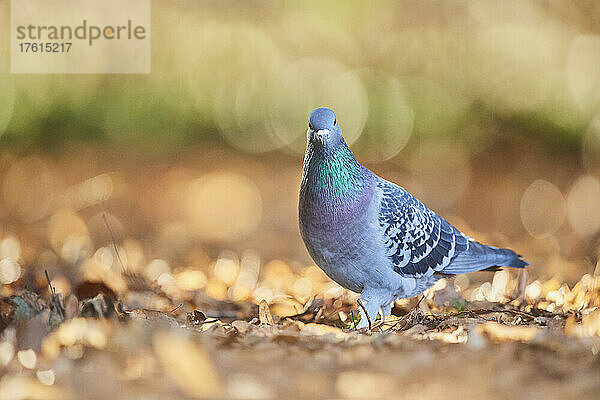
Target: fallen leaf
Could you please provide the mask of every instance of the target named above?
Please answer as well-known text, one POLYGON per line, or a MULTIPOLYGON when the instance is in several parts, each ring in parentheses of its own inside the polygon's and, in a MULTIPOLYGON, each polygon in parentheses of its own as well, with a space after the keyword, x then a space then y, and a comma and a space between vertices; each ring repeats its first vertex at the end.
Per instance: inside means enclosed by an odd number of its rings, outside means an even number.
POLYGON ((417 324, 403 332, 404 335, 410 337, 416 338, 422 334, 424 334, 426 330, 425 326, 421 324, 417 324))
POLYGON ((148 325, 153 326, 169 328, 179 328, 180 326, 179 322, 175 318, 168 314, 160 311, 145 309, 135 309, 127 311, 126 315, 130 320, 135 321, 141 322, 148 325))
POLYGON ((461 325, 458 328, 450 332, 430 332, 426 333, 426 337, 432 340, 438 340, 447 343, 463 343, 467 342, 468 337, 467 333, 461 325))
POLYGON ((37 357, 35 352, 31 349, 26 349, 28 350, 22 350, 17 353, 17 357, 22 366, 26 368, 31 369, 35 368, 37 361, 37 357))
POLYGON ((81 303, 81 316, 88 318, 107 318, 111 317, 114 313, 114 304, 111 298, 107 296, 100 292, 96 297, 92 298, 84 299, 81 303))
POLYGON ((224 393, 223 381, 216 371, 212 361, 202 347, 185 336, 171 332, 157 332, 153 338, 153 346, 158 359, 169 377, 186 395, 197 398, 213 398, 222 397, 224 393))
POLYGON ((198 310, 193 310, 192 312, 188 313, 186 313, 186 318, 188 323, 192 325, 198 325, 202 323, 206 320, 206 318, 205 314, 198 310))
POLYGON ((1 342, 0 343, 0 365, 5 366, 13 359, 15 351, 14 348, 13 344, 7 341, 3 341, 1 342))
POLYGON ((241 334, 245 334, 248 330, 250 328, 250 324, 246 321, 240 320, 236 320, 231 323, 231 325, 241 334))
POLYGON ((97 349, 104 349, 107 343, 107 337, 111 330, 111 325, 107 320, 79 318, 75 318, 62 324, 42 341, 42 352, 49 358, 54 358, 59 355, 61 347, 67 346, 82 345, 93 347, 97 349))
POLYGON ((4 400, 11 400, 34 399, 38 400, 53 399, 68 399, 73 397, 69 393, 56 385, 48 386, 38 381, 34 377, 18 376, 14 376, 6 375, 0 382, 0 398, 4 400))
POLYGON ((339 339, 343 339, 349 335, 341 329, 327 325, 314 323, 308 323, 303 326, 301 332, 302 335, 311 335, 318 336, 327 335, 331 335, 335 336, 335 338, 339 339))
POLYGON ((259 319, 261 324, 269 325, 273 325, 273 319, 267 302, 264 299, 260 302, 259 307, 259 319))
POLYGON ((574 317, 570 316, 567 320, 565 327, 565 332, 570 335, 577 337, 581 337, 600 336, 600 309, 596 309, 596 310, 587 315, 583 315, 581 319, 581 323, 577 323, 574 317))
POLYGON ((46 386, 51 386, 54 384, 55 380, 55 375, 53 369, 48 369, 50 370, 39 370, 35 373, 37 377, 40 382, 41 383, 46 386))
POLYGON ((514 341, 529 342, 535 338, 539 331, 536 327, 524 326, 512 326, 501 324, 494 322, 487 322, 478 326, 477 329, 480 333, 487 335, 491 340, 498 341, 514 341))

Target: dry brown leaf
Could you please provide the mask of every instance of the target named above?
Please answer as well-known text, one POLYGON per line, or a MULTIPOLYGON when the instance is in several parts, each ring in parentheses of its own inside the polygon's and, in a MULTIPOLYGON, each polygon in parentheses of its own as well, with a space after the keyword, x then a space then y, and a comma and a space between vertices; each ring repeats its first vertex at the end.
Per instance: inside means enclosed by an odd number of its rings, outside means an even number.
POLYGON ((438 340, 447 343, 463 343, 467 342, 468 338, 467 332, 464 330, 463 326, 459 326, 459 327, 450 332, 428 332, 424 335, 431 340, 438 340))
POLYGON ((329 335, 334 335, 338 339, 343 339, 349 335, 341 329, 327 325, 314 323, 308 323, 303 326, 301 332, 304 335, 312 335, 316 336, 329 335))
POLYGON ((0 382, 0 398, 6 400, 15 399, 13 400, 28 399, 36 400, 65 399, 73 398, 70 393, 57 385, 47 386, 41 383, 36 379, 32 377, 22 376, 16 376, 6 375, 0 382))
POLYGON ((425 333, 426 329, 427 328, 423 325, 421 324, 417 324, 403 332, 403 335, 410 337, 416 338, 425 333))
POLYGON ((213 362, 201 346, 183 335, 170 332, 157 332, 153 339, 154 350, 162 366, 169 377, 186 395, 197 398, 209 398, 222 397, 224 393, 224 386, 221 378, 215 370, 213 362))
POLYGON ((127 317, 131 320, 158 326, 162 326, 166 328, 179 328, 180 324, 174 317, 164 312, 159 311, 155 310, 145 309, 134 309, 127 311, 127 317))
POLYGON ((272 313, 280 317, 287 317, 296 315, 302 310, 302 306, 295 301, 288 299, 282 299, 284 300, 279 300, 270 306, 272 313))
POLYGON ((505 325, 494 322, 487 322, 477 327, 478 332, 485 334, 491 339, 497 341, 514 341, 529 342, 535 338, 540 331, 535 327, 527 326, 513 326, 505 325))
POLYGON ((97 349, 104 349, 107 343, 107 338, 113 328, 109 321, 97 319, 75 318, 62 324, 59 328, 53 332, 42 341, 42 350, 45 356, 49 358, 54 358, 58 356, 61 348, 65 346, 72 346, 78 344, 93 347, 97 349))
POLYGON ((580 337, 600 336, 600 309, 596 309, 596 310, 586 315, 582 315, 581 323, 577 323, 574 317, 570 316, 567 321, 565 327, 565 332, 570 335, 580 337))
POLYGON ((203 332, 209 331, 210 329, 214 329, 214 327, 219 327, 223 325, 223 322, 217 319, 210 319, 200 325, 198 329, 203 332))
POLYGON ((264 299, 260 302, 259 307, 259 319, 261 324, 268 325, 273 325, 274 323, 272 315, 270 311, 268 303, 264 299))
POLYGON ((231 325, 241 334, 245 334, 250 328, 250 323, 246 321, 240 320, 236 320, 231 323, 231 325))

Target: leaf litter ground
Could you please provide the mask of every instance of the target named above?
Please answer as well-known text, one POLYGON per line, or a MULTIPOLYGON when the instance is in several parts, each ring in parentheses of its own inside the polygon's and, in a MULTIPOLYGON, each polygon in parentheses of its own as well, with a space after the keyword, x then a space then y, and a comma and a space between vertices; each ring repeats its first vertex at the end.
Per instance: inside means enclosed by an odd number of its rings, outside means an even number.
MULTIPOLYGON (((62 186, 53 189, 52 202, 45 204, 45 215, 38 215, 40 204, 32 200, 0 205, 6 219, 0 234, 0 278, 3 282, 0 303, 0 399, 265 398, 443 398, 459 396, 464 399, 549 398, 597 399, 600 386, 600 270, 543 253, 554 247, 524 237, 511 242, 516 248, 527 249, 538 258, 527 275, 504 271, 441 280, 419 300, 396 301, 392 315, 372 322, 371 330, 356 331, 357 296, 332 283, 316 266, 309 264, 297 233, 295 215, 298 166, 292 161, 270 166, 218 152, 198 160, 146 162, 143 172, 134 162, 112 158, 111 165, 120 173, 104 173, 76 153, 25 161, 7 155, 0 161, 26 170, 44 164, 62 186), (218 202, 200 211, 194 205, 207 203, 206 191, 219 194, 220 185, 227 187, 222 221, 218 202), (256 188, 262 195, 262 225, 255 225, 256 188), (227 225, 233 205, 240 224, 227 225), (274 175, 278 182, 291 182, 288 189, 270 183, 274 175), (227 166, 229 173, 207 172, 227 166)), ((23 196, 33 190, 49 190, 49 186, 39 185, 18 193, 23 196)))

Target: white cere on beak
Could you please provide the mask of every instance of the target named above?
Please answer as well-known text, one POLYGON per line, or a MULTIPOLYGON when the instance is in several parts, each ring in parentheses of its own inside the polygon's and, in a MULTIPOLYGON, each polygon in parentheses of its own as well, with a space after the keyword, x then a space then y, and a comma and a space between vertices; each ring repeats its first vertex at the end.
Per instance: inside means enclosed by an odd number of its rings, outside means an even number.
POLYGON ((325 135, 329 134, 330 132, 329 130, 325 129, 320 130, 316 131, 309 128, 308 132, 307 132, 309 140, 314 140, 318 142, 322 147, 325 143, 325 135))
POLYGON ((325 136, 329 134, 330 130, 326 129, 316 130, 309 128, 307 131, 307 139, 310 141, 315 141, 319 143, 320 143, 322 147, 325 143, 325 136))

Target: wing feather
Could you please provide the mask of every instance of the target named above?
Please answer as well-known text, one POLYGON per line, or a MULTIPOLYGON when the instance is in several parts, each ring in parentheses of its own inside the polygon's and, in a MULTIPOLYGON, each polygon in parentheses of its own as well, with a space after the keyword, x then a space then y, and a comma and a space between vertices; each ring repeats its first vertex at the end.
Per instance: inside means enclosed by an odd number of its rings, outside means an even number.
POLYGON ((386 247, 388 256, 392 261, 394 270, 401 275, 417 277, 431 275, 435 272, 443 270, 459 254, 468 248, 468 238, 441 217, 428 208, 404 189, 390 182, 383 180, 377 185, 383 192, 379 217, 379 223, 384 233, 384 243, 386 247))

